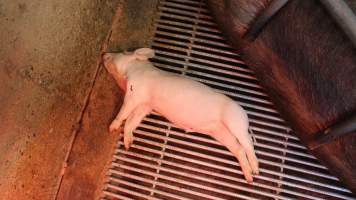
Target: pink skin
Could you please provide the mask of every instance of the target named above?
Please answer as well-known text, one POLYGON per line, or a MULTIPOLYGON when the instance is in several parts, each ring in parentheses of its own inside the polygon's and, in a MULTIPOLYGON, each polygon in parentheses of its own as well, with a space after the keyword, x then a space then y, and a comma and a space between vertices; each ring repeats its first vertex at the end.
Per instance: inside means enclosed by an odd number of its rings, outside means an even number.
POLYGON ((257 157, 256 157, 252 141, 248 131, 249 124, 247 115, 243 108, 226 96, 215 91, 205 85, 187 78, 162 71, 154 67, 147 59, 154 57, 154 50, 147 48, 141 48, 132 53, 119 54, 107 53, 103 56, 105 67, 115 79, 120 87, 126 91, 123 106, 110 126, 110 132, 117 132, 125 119, 124 140, 125 148, 128 150, 133 141, 133 135, 132 133, 146 115, 153 110, 158 112, 177 125, 187 130, 208 134, 214 138, 223 145, 237 158, 239 162, 246 180, 251 183, 253 180, 252 174, 259 174, 257 157))

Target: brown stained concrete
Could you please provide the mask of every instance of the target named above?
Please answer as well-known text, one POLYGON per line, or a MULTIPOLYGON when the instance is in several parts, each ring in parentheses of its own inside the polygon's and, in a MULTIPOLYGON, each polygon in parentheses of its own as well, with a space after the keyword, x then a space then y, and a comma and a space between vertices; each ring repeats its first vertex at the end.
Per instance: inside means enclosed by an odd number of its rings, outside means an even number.
MULTIPOLYGON (((118 135, 108 134, 108 126, 116 115, 122 103, 124 93, 120 91, 113 78, 107 72, 102 65, 90 97, 88 106, 84 114, 82 121, 82 127, 78 133, 68 160, 68 165, 65 171, 61 186, 58 195, 58 199, 99 199, 104 185, 105 175, 110 163, 115 145, 118 139, 118 135)), ((154 15, 156 10, 157 0, 131 0, 119 5, 116 15, 113 21, 112 32, 106 51, 119 51, 138 48, 138 47, 149 46, 150 40, 153 35, 151 27, 154 15)))
POLYGON ((107 127, 113 117, 112 117, 118 110, 118 105, 121 105, 123 95, 107 73, 104 68, 102 68, 96 81, 90 100, 90 102, 84 114, 81 128, 76 138, 73 148, 71 152, 58 195, 58 199, 97 199, 93 197, 99 194, 102 188, 103 178, 105 174, 106 167, 111 158, 112 152, 117 139, 117 135, 110 135, 107 131, 107 127))
POLYGON ((23 200, 32 199, 54 199, 57 191, 63 161, 69 149, 72 131, 83 106, 84 99, 94 75, 101 49, 112 23, 112 18, 117 8, 118 0, 64 0, 60 1, 52 0, 43 1, 39 0, 16 0, 10 1, 0 0, 0 160, 0 199, 7 199, 23 200))

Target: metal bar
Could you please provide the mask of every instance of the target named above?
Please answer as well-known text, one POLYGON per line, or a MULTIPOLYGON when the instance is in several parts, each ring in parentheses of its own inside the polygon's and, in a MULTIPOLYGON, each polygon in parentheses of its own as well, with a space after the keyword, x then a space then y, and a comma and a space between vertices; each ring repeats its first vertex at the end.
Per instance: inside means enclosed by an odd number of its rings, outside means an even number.
MULTIPOLYGON (((179 15, 179 11, 176 11, 176 13, 170 13, 170 14, 162 12, 163 11, 158 11, 157 13, 161 15, 159 16, 163 16, 172 18, 177 19, 184 20, 188 22, 191 21, 191 18, 184 16, 179 15)), ((216 25, 215 23, 210 21, 204 20, 198 20, 199 23, 203 25, 209 25, 215 27, 216 25)))
MULTIPOLYGON (((156 124, 168 126, 171 126, 177 128, 179 127, 176 127, 172 124, 169 122, 165 122, 151 118, 148 117, 143 120, 143 122, 149 121, 147 122, 152 122, 156 124)), ((212 139, 208 139, 200 137, 187 134, 183 137, 200 140, 201 141, 210 143, 215 144, 219 144, 218 142, 212 139)), ((260 138, 262 141, 262 139, 268 141, 281 144, 285 144, 279 140, 271 138, 266 137, 264 136, 260 136, 260 134, 254 134, 256 133, 252 134, 256 137, 260 138)), ((286 143, 290 146, 293 146, 297 148, 305 149, 306 148, 300 145, 289 142, 286 143)), ((169 131, 172 131, 170 132, 182 134, 181 133, 171 130, 169 131)), ((310 156, 310 158, 314 158, 315 159, 313 156, 310 156)), ((252 129, 254 128, 252 127, 251 127, 252 129)), ((182 137, 184 136, 182 135, 181 135, 182 137)))
MULTIPOLYGON (((256 84, 242 81, 234 79, 226 78, 206 73, 201 72, 197 72, 193 70, 188 69, 187 71, 190 73, 199 73, 199 75, 203 75, 207 77, 214 78, 220 80, 227 81, 236 84, 244 86, 259 88, 256 84)), ((184 61, 176 60, 169 58, 164 57, 160 55, 158 55, 162 52, 159 50, 157 50, 155 58, 156 59, 160 60, 178 64, 184 64, 184 61)), ((263 92, 258 91, 250 89, 249 88, 248 92, 253 94, 262 96, 266 97, 267 95, 263 92)), ((202 65, 194 64, 195 63, 191 63, 187 65, 189 65, 195 67, 202 67, 202 65)), ((176 57, 180 58, 184 58, 185 56, 180 55, 176 55, 176 57)), ((207 67, 206 70, 215 69, 214 68, 207 67)), ((171 56, 170 53, 166 53, 164 54, 161 55, 166 55, 171 56)), ((169 67, 171 66, 167 66, 161 65, 161 67, 169 67)), ((241 77, 241 75, 238 75, 238 77, 241 77)), ((216 71, 220 69, 216 69, 215 68, 216 71)), ((242 78, 245 78, 243 75, 242 78)))
MULTIPOLYGON (((221 178, 232 181, 246 184, 246 181, 242 180, 243 179, 234 178, 230 176, 228 176, 210 171, 205 170, 201 168, 192 167, 181 164, 163 160, 162 162, 167 165, 169 165, 196 172, 205 174, 210 176, 214 176, 220 178, 221 178)), ((231 188, 232 188, 253 193, 276 198, 278 197, 281 198, 281 196, 277 196, 275 195, 262 192, 259 191, 259 189, 255 189, 245 188, 234 184, 222 182, 222 181, 215 182, 217 183, 231 188)), ((262 184, 256 183, 253 184, 262 188, 273 190, 278 188, 271 186, 267 186, 262 184)), ((128 151, 121 150, 118 150, 118 152, 124 155, 133 155, 135 154, 128 151)), ((146 159, 150 159, 150 157, 144 155, 140 155, 140 158, 146 159)), ((116 158, 120 160, 123 159, 119 156, 115 155, 115 159, 116 158)), ((214 183, 215 179, 210 179, 207 181, 214 183)), ((164 170, 170 171, 171 169, 164 168, 166 169, 164 170)), ((185 174, 185 176, 190 176, 190 174, 185 174)), ((282 199, 286 199, 284 198, 282 197, 282 199)), ((199 178, 201 177, 196 177, 199 178)))
MULTIPOLYGON (((156 27, 158 23, 159 24, 169 24, 184 27, 189 28, 191 29, 193 25, 191 24, 184 23, 176 21, 169 20, 162 18, 158 18, 153 21, 157 24, 155 25, 156 27)), ((198 28, 197 26, 197 31, 206 31, 214 33, 218 35, 221 35, 221 33, 218 29, 214 28, 204 27, 199 26, 198 28)))
MULTIPOLYGON (((121 187, 116 186, 111 184, 108 184, 107 187, 108 188, 112 189, 125 193, 139 197, 149 199, 159 200, 156 198, 154 198, 148 195, 147 195, 134 191, 121 187)), ((150 189, 145 187, 137 184, 132 183, 128 181, 118 179, 114 179, 110 177, 109 180, 111 181, 115 181, 117 183, 133 187, 133 188, 137 188, 143 190, 145 190, 150 189)))
MULTIPOLYGON (((255 179, 261 179, 266 181, 270 181, 275 183, 279 183, 287 185, 291 187, 295 187, 306 190, 319 193, 322 194, 326 194, 337 197, 341 198, 348 199, 348 197, 344 195, 341 195, 336 193, 328 192, 323 190, 319 190, 308 187, 302 185, 296 184, 289 182, 276 179, 262 175, 260 175, 255 177, 255 179)), ((196 163, 200 163, 201 165, 216 168, 235 173, 242 175, 242 174, 241 170, 229 168, 217 165, 212 165, 206 162, 199 161, 192 159, 176 155, 170 153, 166 153, 167 156, 186 161, 186 160, 190 160, 188 162, 196 163)), ((341 190, 337 187, 318 183, 318 182, 307 180, 307 182, 305 183, 313 184, 324 187, 332 189, 341 190)), ((144 150, 148 152, 153 152, 157 153, 157 150, 155 150, 141 146, 133 144, 133 148, 144 150)), ((265 169, 261 169, 263 173, 275 175, 277 176, 281 174, 282 173, 280 173, 265 169)), ((298 192, 290 191, 287 189, 283 189, 283 192, 296 195, 299 196, 298 192)), ((285 175, 281 177, 284 177, 294 179, 294 177, 287 175, 285 175)), ((301 178, 295 177, 298 178, 294 180, 305 181, 301 178)), ((116 152, 118 153, 123 152, 122 150, 117 150, 116 152)), ((156 142, 150 142, 151 146, 152 145, 156 142)), ((252 183, 253 186, 257 183, 252 183)), ((150 158, 153 159, 155 158, 150 158)))
MULTIPOLYGON (((290 142, 284 143, 286 142, 281 142, 280 140, 271 138, 264 136, 259 133, 253 133, 254 137, 263 140, 280 144, 287 144, 288 146, 292 146, 296 148, 301 148, 299 149, 304 150, 307 149, 303 146, 302 145, 290 142)), ((165 122, 160 120, 158 120, 151 118, 147 117, 142 121, 144 122, 146 121, 155 123, 161 125, 169 126, 177 128, 180 128, 175 126, 169 122, 165 122)), ((218 142, 212 139, 209 139, 198 137, 200 139, 204 142, 211 142, 214 144, 218 144, 218 142)), ((249 127, 254 130, 260 130, 265 131, 265 129, 254 128, 253 126, 249 127)), ((188 133, 187 135, 183 136, 187 138, 192 137, 192 139, 198 136, 190 136, 188 133)), ((309 159, 310 158, 317 160, 316 159, 315 157, 310 155, 309 159)), ((324 166, 320 165, 319 167, 326 169, 324 166)), ((290 138, 288 137, 284 137, 288 139, 290 138)), ((159 116, 158 113, 157 116, 159 116)), ((273 132, 272 135, 274 135, 273 132)), ((184 132, 186 133, 185 130, 184 132)), ((175 132, 174 130, 173 132, 175 132)), ((269 134, 268 132, 267 134, 269 134)))
MULTIPOLYGON (((167 138, 166 136, 162 136, 139 131, 140 130, 136 130, 137 133, 143 134, 143 135, 152 137, 166 140, 180 144, 181 144, 204 150, 231 156, 232 154, 229 152, 225 150, 216 149, 202 145, 192 143, 172 138, 167 138)), ((278 151, 283 151, 296 155, 313 159, 315 157, 310 157, 310 155, 296 152, 294 152, 281 148, 279 148, 259 143, 255 143, 256 148, 257 147, 263 147, 267 149, 278 151)), ((157 131, 166 132, 183 137, 185 137, 185 135, 174 131, 167 131, 161 128, 156 127, 148 125, 143 124, 139 127, 141 127, 157 131)), ((284 158, 283 159, 293 162, 310 166, 320 168, 324 168, 319 165, 307 162, 292 158, 284 158)), ((267 156, 277 158, 282 160, 282 157, 278 155, 266 152, 260 151, 256 151, 256 153, 267 156)), ((211 140, 209 143, 221 146, 221 145, 214 140, 211 140)), ((328 177, 330 176, 324 175, 319 175, 324 177, 328 177)), ((292 168, 290 165, 290 167, 287 165, 288 168, 292 168)))
MULTIPOLYGON (((119 171, 113 170, 111 170, 109 171, 110 175, 117 175, 137 180, 144 182, 153 184, 154 181, 147 179, 134 175, 128 173, 124 173, 119 171)), ((154 193, 164 195, 168 197, 179 199, 188 199, 178 195, 172 194, 152 188, 144 188, 147 190, 154 193)), ((178 187, 167 185, 169 184, 162 183, 158 183, 158 185, 171 189, 179 191, 180 190, 178 187)), ((109 179, 109 180, 123 184, 127 183, 118 182, 120 181, 121 180, 111 176, 109 179)), ((113 163, 112 163, 114 166, 121 167, 117 165, 119 164, 113 163)), ((154 197, 150 197, 148 198, 152 198, 154 197)), ((117 157, 116 155, 115 158, 117 157)))
POLYGON ((158 9, 162 12, 167 12, 176 14, 182 16, 187 16, 196 17, 196 13, 192 11, 188 12, 190 11, 180 10, 182 9, 178 10, 173 8, 170 8, 166 6, 158 6, 158 9))
MULTIPOLYGON (((238 162, 234 161, 227 160, 217 157, 200 153, 198 152, 194 152, 170 145, 167 145, 167 148, 171 150, 181 152, 195 156, 207 159, 236 166, 240 166, 238 162)), ((324 178, 333 180, 337 180, 335 177, 320 173, 314 171, 310 171, 303 169, 298 168, 288 165, 283 166, 287 169, 292 170, 299 172, 317 176, 324 178)), ((160 144, 156 142, 152 141, 145 140, 138 137, 136 137, 135 140, 138 141, 152 145, 160 146, 160 144)), ((280 164, 263 159, 259 159, 260 163, 271 165, 276 167, 280 167, 280 164)), ((143 131, 138 130, 134 132, 137 134, 141 134, 146 136, 150 136, 155 138, 159 138, 158 136, 151 133, 147 133, 143 131)), ((221 152, 226 155, 232 156, 229 152, 225 151, 227 152, 221 152)), ((261 153, 259 152, 261 151, 256 151, 257 154, 261 153)), ((261 152, 265 154, 267 153, 265 152, 261 152)), ((216 150, 214 151, 218 151, 220 150, 216 150)), ((294 176, 289 176, 292 177, 294 176)))
POLYGON ((320 0, 320 1, 331 15, 337 23, 349 38, 355 47, 356 47, 356 16, 344 0, 336 0, 338 1, 332 0, 320 0))
MULTIPOLYGON (((156 50, 156 53, 173 57, 184 59, 189 59, 194 61, 198 61, 202 63, 206 63, 211 65, 228 69, 230 69, 243 72, 251 73, 253 72, 249 69, 239 67, 235 67, 237 66, 244 63, 237 61, 239 60, 235 60, 236 62, 236 64, 232 65, 234 66, 223 63, 209 60, 202 59, 195 57, 194 58, 192 57, 178 54, 174 54, 170 52, 166 51, 156 50)), ((254 84, 253 83, 253 87, 259 88, 263 88, 260 85, 254 84)))
MULTIPOLYGON (((260 191, 247 188, 232 184, 226 183, 222 181, 212 179, 204 177, 196 176, 198 175, 191 174, 168 168, 164 167, 160 167, 160 171, 164 171, 189 178, 198 180, 203 181, 214 184, 217 184, 239 190, 250 192, 261 195, 277 198, 278 196, 272 194, 264 193, 260 191)), ((119 157, 121 156, 114 156, 119 160, 130 162, 147 167, 150 167, 154 169, 156 168, 143 162, 134 160, 129 158, 119 157)), ((167 161, 161 161, 166 164, 171 164, 171 166, 185 168, 185 169, 194 170, 194 168, 192 168, 167 161)), ((195 169, 196 172, 204 173, 207 175, 212 175, 211 173, 203 172, 202 170, 198 170, 198 171, 195 169)), ((241 197, 249 199, 249 197, 245 196, 241 197)), ((127 154, 125 153, 127 153, 122 150, 121 153, 127 154)), ((223 194, 227 194, 228 195, 225 191, 223 194)), ((289 199, 287 198, 281 198, 284 199, 289 199)))
POLYGON ((165 6, 167 6, 175 8, 178 10, 183 9, 190 10, 192 13, 196 14, 199 9, 199 6, 198 8, 199 2, 198 4, 195 8, 195 6, 187 6, 186 4, 178 2, 166 1, 162 1, 161 0, 160 5, 165 6))
MULTIPOLYGON (((241 175, 243 175, 241 171, 235 168, 230 168, 218 165, 212 164, 194 159, 189 158, 177 155, 176 154, 166 153, 166 156, 169 157, 187 162, 210 167, 214 169, 217 169, 241 175)), ((282 176, 282 178, 287 178, 303 182, 304 183, 317 185, 319 186, 337 190, 344 192, 350 193, 351 192, 343 188, 326 184, 321 183, 310 180, 283 174, 269 170, 265 169, 262 169, 265 173, 278 176, 282 176)), ((269 177, 265 177, 264 175, 259 175, 259 176, 255 178, 261 179, 267 181, 278 183, 278 182, 282 183, 286 183, 285 181, 277 180, 274 179, 269 177)), ((134 144, 132 147, 143 150, 148 152, 153 153, 157 152, 157 150, 150 149, 145 147, 134 144)), ((120 151, 119 149, 114 152, 119 153, 120 151)), ((259 183, 250 183, 254 185, 259 183)), ((136 155, 140 157, 143 155, 136 155)), ((121 143, 123 142, 118 142, 121 143)), ((245 180, 240 180, 243 181, 245 180)))
POLYGON ((157 24, 156 27, 157 27, 168 30, 180 32, 184 34, 188 33, 192 34, 194 33, 198 35, 200 35, 214 39, 216 39, 224 41, 226 40, 222 37, 218 35, 206 33, 201 32, 197 31, 194 31, 189 29, 185 29, 173 26, 171 26, 163 24, 157 24))
MULTIPOLYGON (((210 45, 214 45, 221 48, 231 48, 230 46, 222 42, 210 41, 205 39, 197 38, 194 40, 201 43, 204 43, 210 45)), ((184 39, 189 40, 190 38, 189 36, 181 35, 176 34, 167 32, 165 31, 160 31, 158 30, 154 33, 159 34, 172 37, 174 38, 174 37, 178 39, 184 39)), ((252 72, 251 70, 250 72, 252 72)))
POLYGON ((254 40, 263 28, 267 23, 274 15, 278 13, 278 11, 288 3, 288 0, 272 0, 271 2, 265 10, 258 16, 257 17, 250 27, 246 33, 243 37, 252 40, 254 40))
MULTIPOLYGON (((198 152, 194 152, 170 145, 167 145, 167 149, 173 150, 174 151, 186 153, 195 156, 215 161, 232 165, 239 166, 239 163, 235 161, 226 160, 221 158, 209 155, 203 154, 198 152)), ((227 151, 220 150, 216 149, 212 150, 213 148, 210 149, 201 145, 197 144, 188 143, 173 139, 168 139, 171 141, 176 142, 179 144, 181 144, 193 147, 199 149, 201 149, 230 156, 234 156, 232 154, 227 151)), ((324 178, 333 180, 337 180, 335 177, 317 172, 303 169, 294 167, 289 165, 284 165, 284 168, 298 172, 304 173, 317 176, 324 178)), ((136 134, 140 134, 142 135, 160 139, 165 136, 161 136, 143 131, 139 130, 135 131, 136 136, 138 136, 140 136, 136 134)), ((280 164, 263 159, 260 158, 259 160, 261 164, 262 163, 270 165, 277 167, 280 167, 280 164)), ((160 146, 160 144, 156 142, 142 139, 138 137, 134 140, 153 145, 160 146)), ((261 151, 255 151, 258 155, 261 151)), ((264 154, 268 154, 269 153, 263 152, 264 154)), ((269 154, 272 155, 274 154, 269 154)))
POLYGON ((355 134, 354 132, 356 129, 356 115, 355 113, 350 117, 348 118, 343 121, 333 124, 331 126, 317 134, 315 141, 309 144, 309 148, 313 150, 320 147, 321 146, 347 134, 355 134))
MULTIPOLYGON (((126 198, 128 197, 118 194, 117 194, 107 191, 104 190, 103 193, 105 197, 112 197, 117 198, 123 200, 133 200, 130 198, 126 198)), ((106 200, 106 198, 102 198, 102 200, 106 200)))
MULTIPOLYGON (((147 175, 156 176, 159 178, 178 183, 183 184, 202 189, 213 192, 220 193, 224 194, 224 191, 211 187, 204 185, 200 185, 195 183, 189 182, 176 178, 174 178, 159 174, 157 174, 147 171, 136 168, 132 168, 124 166, 125 165, 121 165, 119 166, 123 169, 134 171, 143 174, 147 175)), ((182 192, 186 192, 186 193, 195 195, 203 197, 212 199, 223 200, 222 198, 217 198, 219 197, 209 195, 199 192, 194 191, 189 188, 190 189, 184 188, 180 188, 181 193, 182 192)), ((250 199, 252 199, 250 197, 233 193, 228 193, 229 195, 241 198, 250 199)), ((136 164, 140 162, 135 160, 136 164)), ((112 170, 109 171, 113 172, 112 170)), ((255 199, 256 198, 252 198, 253 199, 255 199)))

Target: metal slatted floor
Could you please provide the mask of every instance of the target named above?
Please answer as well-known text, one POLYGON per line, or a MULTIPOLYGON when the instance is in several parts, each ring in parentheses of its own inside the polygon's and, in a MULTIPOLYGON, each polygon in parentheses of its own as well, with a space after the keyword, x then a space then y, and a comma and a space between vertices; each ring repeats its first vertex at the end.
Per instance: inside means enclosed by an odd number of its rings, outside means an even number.
POLYGON ((291 130, 280 116, 256 79, 253 72, 240 58, 225 41, 222 35, 213 21, 203 0, 161 0, 158 7, 157 16, 153 25, 156 31, 151 45, 156 51, 156 55, 152 62, 159 68, 202 82, 231 97, 244 107, 250 118, 251 130, 257 155, 260 162, 260 175, 255 176, 253 184, 247 184, 244 179, 238 163, 229 151, 207 135, 187 132, 172 124, 157 113, 153 113, 145 119, 134 133, 135 139, 130 151, 124 150, 122 141, 119 141, 114 153, 112 164, 108 170, 107 181, 103 190, 102 199, 256 199, 355 199, 348 189, 343 188, 337 179, 309 153, 293 134, 291 130))

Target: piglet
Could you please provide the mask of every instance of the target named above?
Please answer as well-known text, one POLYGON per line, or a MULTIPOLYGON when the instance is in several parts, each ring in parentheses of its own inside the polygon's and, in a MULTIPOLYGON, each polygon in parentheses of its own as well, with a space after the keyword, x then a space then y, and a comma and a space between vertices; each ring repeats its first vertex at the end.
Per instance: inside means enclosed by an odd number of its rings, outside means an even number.
POLYGON ((128 150, 133 141, 133 131, 139 124, 147 114, 154 110, 164 116, 174 124, 189 131, 193 131, 208 134, 223 145, 237 158, 239 162, 246 180, 249 182, 253 181, 252 174, 259 174, 258 160, 256 156, 251 138, 248 131, 249 126, 247 113, 236 102, 224 95, 216 92, 204 84, 194 81, 188 78, 160 70, 152 65, 148 59, 154 57, 154 50, 147 48, 140 48, 133 52, 117 53, 107 53, 103 55, 103 61, 107 70, 116 80, 120 88, 125 91, 124 101, 120 111, 109 127, 109 132, 117 132, 125 120, 124 133, 124 146, 128 150))

